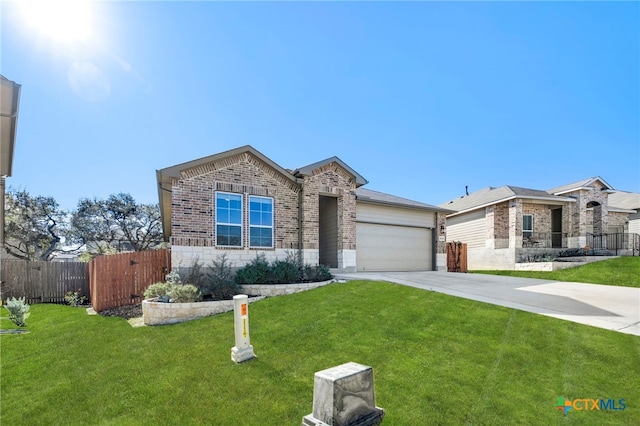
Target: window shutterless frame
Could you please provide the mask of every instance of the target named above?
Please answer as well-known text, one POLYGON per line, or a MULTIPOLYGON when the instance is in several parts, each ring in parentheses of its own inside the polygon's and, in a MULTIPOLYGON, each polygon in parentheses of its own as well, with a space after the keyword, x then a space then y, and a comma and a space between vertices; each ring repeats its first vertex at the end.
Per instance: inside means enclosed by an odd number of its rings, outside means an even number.
POLYGON ((533 215, 531 214, 523 214, 523 219, 522 234, 523 238, 531 239, 533 236, 533 215))
POLYGON ((273 198, 258 196, 249 196, 249 248, 273 248, 274 244, 274 205, 273 198))
POLYGON ((244 199, 242 194, 229 193, 225 192, 215 192, 215 232, 216 246, 229 247, 243 247, 243 205, 244 199))

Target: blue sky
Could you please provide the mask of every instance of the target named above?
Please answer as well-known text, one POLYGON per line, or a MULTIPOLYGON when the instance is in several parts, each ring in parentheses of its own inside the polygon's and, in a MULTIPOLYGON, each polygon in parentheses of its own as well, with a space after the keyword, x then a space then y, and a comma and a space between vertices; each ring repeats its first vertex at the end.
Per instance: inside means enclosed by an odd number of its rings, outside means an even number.
MULTIPOLYGON (((249 144, 285 168, 298 168, 336 155, 369 181, 368 188, 435 205, 464 194, 466 184, 471 192, 489 186, 510 185, 546 189, 598 175, 617 189, 640 192, 640 7, 635 2, 118 2, 91 3, 90 14, 46 31, 29 26, 29 12, 20 11, 17 3, 2 2, 1 74, 23 85, 13 174, 7 185, 55 197, 64 209, 74 209, 78 200, 128 191, 141 203, 157 203, 155 170, 249 144), (89 23, 90 36, 62 40, 56 33, 89 23)), ((62 20, 50 12, 47 25, 62 20)))

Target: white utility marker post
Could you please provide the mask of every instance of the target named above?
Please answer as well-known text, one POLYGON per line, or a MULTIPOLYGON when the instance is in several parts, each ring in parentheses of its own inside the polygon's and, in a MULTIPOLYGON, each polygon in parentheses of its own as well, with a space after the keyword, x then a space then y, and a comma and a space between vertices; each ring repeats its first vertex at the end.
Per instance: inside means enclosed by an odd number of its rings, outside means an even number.
POLYGON ((231 359, 236 363, 240 363, 255 358, 256 356, 250 343, 249 328, 248 305, 248 295, 237 295, 233 297, 234 305, 235 345, 231 350, 231 359))

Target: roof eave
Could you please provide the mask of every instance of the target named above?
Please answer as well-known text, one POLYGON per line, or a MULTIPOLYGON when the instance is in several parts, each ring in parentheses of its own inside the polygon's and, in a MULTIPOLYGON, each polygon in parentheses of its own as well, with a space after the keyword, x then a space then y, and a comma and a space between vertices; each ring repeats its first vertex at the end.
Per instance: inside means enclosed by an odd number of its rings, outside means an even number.
POLYGON ((461 210, 447 216, 448 217, 452 217, 473 211, 493 205, 516 199, 528 200, 549 201, 549 204, 555 203, 562 204, 566 202, 576 202, 576 199, 569 197, 563 197, 559 200, 558 197, 551 198, 534 196, 524 197, 516 195, 508 197, 476 206, 461 210))

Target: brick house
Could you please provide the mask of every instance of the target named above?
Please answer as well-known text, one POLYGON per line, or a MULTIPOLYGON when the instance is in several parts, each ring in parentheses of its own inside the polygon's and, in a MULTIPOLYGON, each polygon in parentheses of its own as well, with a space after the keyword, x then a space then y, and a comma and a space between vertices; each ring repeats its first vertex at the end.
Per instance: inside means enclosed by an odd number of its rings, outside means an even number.
POLYGON ((637 218, 640 198, 640 194, 624 193, 615 190, 600 177, 594 177, 548 190, 540 190, 510 186, 483 189, 440 205, 456 212, 447 215, 447 240, 467 243, 469 269, 514 269, 517 262, 526 257, 538 254, 556 254, 565 249, 587 247, 608 250, 620 255, 637 254, 640 237, 632 224, 630 233, 630 219, 637 218), (638 205, 635 209, 630 205, 638 205))
POLYGON ((237 267, 249 263, 260 252, 270 261, 284 258, 288 254, 298 250, 306 264, 323 264, 340 271, 423 270, 446 269, 444 234, 445 215, 450 210, 362 188, 368 181, 336 156, 295 170, 284 169, 251 146, 244 146, 156 171, 165 239, 172 244, 172 265, 191 266, 196 259, 207 265, 223 253, 237 267))

